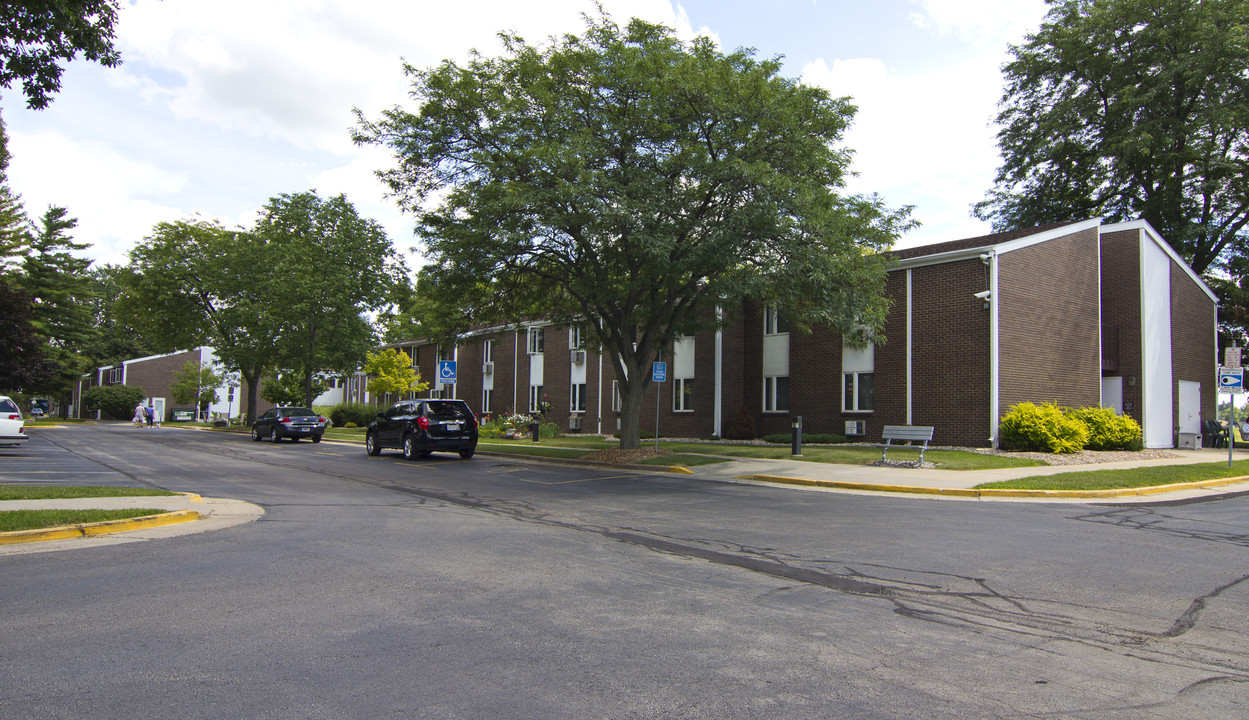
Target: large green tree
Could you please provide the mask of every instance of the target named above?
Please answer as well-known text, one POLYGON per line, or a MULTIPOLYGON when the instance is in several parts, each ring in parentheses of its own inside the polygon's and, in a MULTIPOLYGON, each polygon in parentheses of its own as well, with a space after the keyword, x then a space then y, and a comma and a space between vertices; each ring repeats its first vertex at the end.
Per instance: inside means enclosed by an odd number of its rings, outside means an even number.
POLYGON ((73 382, 89 367, 84 352, 98 336, 92 311, 93 285, 89 270, 92 261, 77 254, 88 248, 90 244, 75 241, 70 233, 77 226, 77 220, 69 216, 65 208, 53 206, 48 208, 31 234, 31 246, 23 261, 20 284, 32 297, 32 313, 36 330, 46 339, 45 353, 57 369, 57 373, 46 382, 29 390, 56 396, 66 407, 73 382))
POLYGON ((392 108, 373 121, 357 113, 356 141, 390 147, 398 165, 380 174, 404 208, 416 213, 444 308, 460 310, 462 324, 520 320, 527 316, 588 326, 616 369, 623 401, 621 447, 638 448, 641 405, 658 351, 746 296, 784 307, 799 328, 822 321, 862 341, 877 340, 887 308, 883 293, 887 262, 883 253, 907 224, 907 211, 891 211, 877 198, 843 195, 851 152, 839 145, 855 110, 850 101, 780 75, 779 60, 757 60, 749 50, 723 54, 705 37, 682 43, 669 28, 634 19, 624 28, 602 16, 587 19, 586 32, 537 47, 509 34, 501 58, 473 57, 466 65, 448 61, 425 71, 407 65, 417 109, 392 108))
POLYGON ((315 191, 274 196, 265 207, 254 233, 267 245, 272 265, 266 269, 274 293, 271 315, 280 322, 282 366, 297 369, 304 379, 304 404, 310 407, 317 393, 313 377, 323 370, 351 371, 358 368, 368 350, 377 344, 372 326, 361 314, 379 310, 392 298, 394 285, 405 279, 405 269, 379 222, 361 217, 344 195, 322 198, 315 191))
POLYGON ((1006 82, 998 118, 1002 163, 988 198, 976 206, 977 217, 992 221, 998 231, 1052 222, 1101 216, 1113 221, 1144 218, 1201 274, 1227 265, 1245 255, 1249 217, 1249 0, 1048 0, 1052 8, 1038 31, 1010 50, 1013 59, 1004 67, 1006 82))
POLYGON ((277 261, 268 244, 254 234, 201 220, 185 220, 158 224, 152 234, 130 251, 131 272, 125 279, 125 288, 115 308, 121 320, 139 331, 157 352, 171 352, 210 343, 226 369, 240 373, 248 389, 247 417, 256 418, 258 387, 262 376, 275 365, 279 356, 280 323, 271 312, 283 295, 299 289, 273 286, 268 271, 277 261))
POLYGON ((59 90, 63 71, 61 64, 73 60, 80 53, 88 60, 113 68, 121 63, 120 56, 113 46, 115 29, 120 5, 119 0, 22 0, 0 3, 0 86, 10 88, 15 81, 20 82, 29 108, 39 110, 50 104, 53 94, 59 90))
POLYGON ((42 386, 48 382, 55 373, 55 368, 47 357, 45 340, 35 329, 32 297, 23 290, 9 285, 0 278, 0 392, 7 394, 42 386))

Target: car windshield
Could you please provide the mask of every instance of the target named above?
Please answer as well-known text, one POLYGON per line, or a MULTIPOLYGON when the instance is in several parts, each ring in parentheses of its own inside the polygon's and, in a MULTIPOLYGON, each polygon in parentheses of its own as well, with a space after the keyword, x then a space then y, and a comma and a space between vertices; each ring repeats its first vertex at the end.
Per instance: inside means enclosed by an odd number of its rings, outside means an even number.
POLYGON ((0 400, 0 412, 13 413, 19 413, 20 411, 17 405, 12 400, 5 398, 0 400))
POLYGON ((317 414, 308 408, 296 407, 292 407, 290 408, 283 408, 279 410, 279 413, 286 416, 293 416, 297 417, 308 416, 313 416, 317 414))
POLYGON ((427 402, 428 416, 434 419, 442 421, 453 420, 457 420, 466 421, 471 419, 472 415, 467 406, 462 402, 427 402))

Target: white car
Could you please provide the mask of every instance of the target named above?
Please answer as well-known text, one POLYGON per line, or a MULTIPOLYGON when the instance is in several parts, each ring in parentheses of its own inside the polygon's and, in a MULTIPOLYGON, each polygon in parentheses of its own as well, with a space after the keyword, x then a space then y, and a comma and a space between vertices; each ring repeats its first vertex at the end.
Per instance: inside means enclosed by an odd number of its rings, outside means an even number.
POLYGON ((30 437, 23 433, 23 418, 19 407, 10 397, 0 395, 0 446, 15 446, 25 444, 30 437))

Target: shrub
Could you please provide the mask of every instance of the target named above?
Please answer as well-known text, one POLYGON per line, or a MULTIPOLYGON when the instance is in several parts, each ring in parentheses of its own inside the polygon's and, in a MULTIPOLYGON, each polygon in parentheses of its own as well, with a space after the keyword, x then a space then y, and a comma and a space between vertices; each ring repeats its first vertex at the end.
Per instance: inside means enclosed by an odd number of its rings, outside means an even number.
POLYGON ((1066 410, 1066 415, 1084 424, 1088 432, 1087 448, 1093 450, 1140 450, 1143 446, 1143 434, 1140 425, 1128 415, 1121 416, 1108 408, 1096 407, 1066 410))
POLYGON ((115 419, 122 420, 128 420, 132 418, 135 406, 139 404, 146 396, 145 392, 140 386, 117 385, 103 385, 89 388, 83 391, 82 396, 83 409, 90 411, 99 410, 106 412, 115 419))
POLYGON ((742 404, 724 434, 726 439, 741 440, 748 440, 757 438, 757 429, 754 419, 744 405, 742 404))
POLYGON ((365 427, 377 417, 377 409, 372 406, 359 403, 340 403, 330 408, 328 415, 334 427, 365 427))
MULTIPOLYGON (((803 432, 803 444, 838 444, 847 442, 849 439, 844 436, 836 434, 808 433, 803 432)), ((766 442, 780 444, 788 444, 792 443, 792 434, 782 433, 768 434, 763 438, 766 442)))
POLYGON ((1062 409, 1051 403, 1036 404, 1025 402, 1013 406, 1002 420, 1000 426, 1000 439, 1005 448, 1015 450, 1060 453, 1074 453, 1084 448, 1088 439, 1088 430, 1080 420, 1065 415, 1062 409))

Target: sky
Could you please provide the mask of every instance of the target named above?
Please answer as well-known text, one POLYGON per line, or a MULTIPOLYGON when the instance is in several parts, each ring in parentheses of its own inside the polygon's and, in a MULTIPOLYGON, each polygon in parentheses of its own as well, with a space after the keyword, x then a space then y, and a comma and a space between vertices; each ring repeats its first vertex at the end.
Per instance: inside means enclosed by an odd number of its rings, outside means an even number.
MULTIPOLYGON (((33 219, 51 205, 64 206, 79 222, 73 237, 92 246, 82 253, 100 263, 125 264, 128 251, 159 223, 197 217, 249 228, 270 197, 316 189, 323 197, 344 193, 362 215, 379 221, 400 251, 412 251, 411 268, 422 263, 411 217, 400 213, 373 174, 394 164, 386 150, 352 144, 353 107, 374 119, 387 107, 413 107, 401 63, 428 68, 445 59, 464 61, 473 49, 487 56, 500 54, 499 31, 514 31, 533 44, 585 29, 584 15, 597 13, 593 0, 458 0, 123 0, 115 41, 124 63, 114 70, 80 60, 70 64, 50 108, 29 111, 16 84, 0 98, 12 158, 7 177, 33 219)), ((665 24, 685 38, 706 34, 727 51, 752 47, 760 58, 782 57, 782 74, 853 99, 859 110, 843 144, 855 152, 848 193, 878 193, 890 207, 910 206, 921 227, 901 237, 898 248, 971 237, 991 231, 970 212, 991 187, 999 161, 993 125, 1009 46, 1038 28, 1047 6, 1040 0, 601 0, 602 7, 621 25, 633 16, 665 24)))

